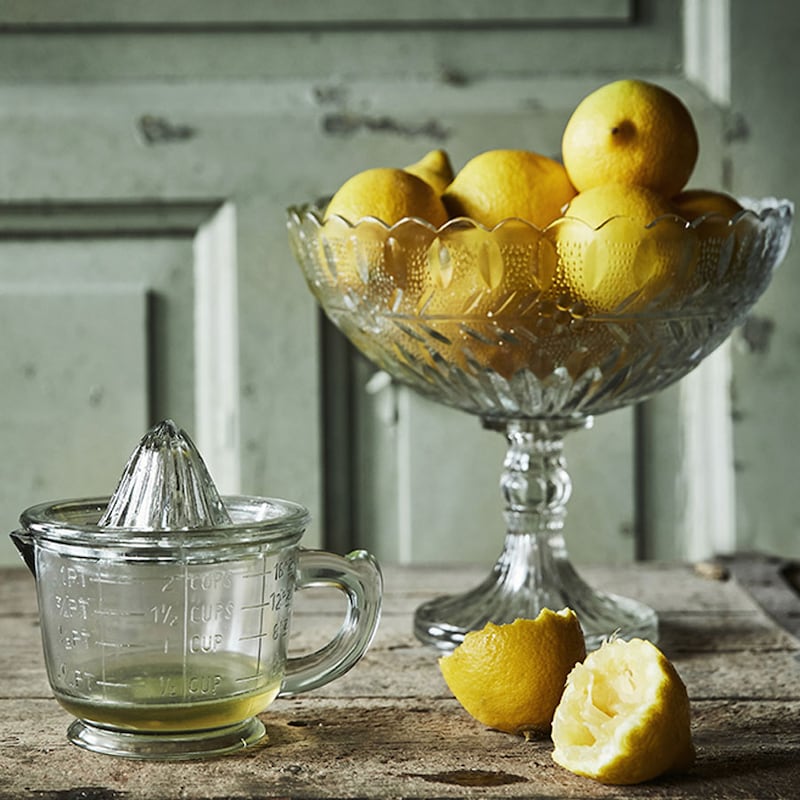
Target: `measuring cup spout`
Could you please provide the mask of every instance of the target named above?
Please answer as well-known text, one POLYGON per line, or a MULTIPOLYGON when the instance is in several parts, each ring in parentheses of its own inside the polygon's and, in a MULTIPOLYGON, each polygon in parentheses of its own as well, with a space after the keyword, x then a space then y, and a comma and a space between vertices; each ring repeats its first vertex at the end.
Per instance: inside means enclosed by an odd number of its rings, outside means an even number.
POLYGON ((18 530, 11 533, 10 537, 23 559, 32 574, 36 577, 35 562, 35 550, 33 537, 25 531, 18 530))

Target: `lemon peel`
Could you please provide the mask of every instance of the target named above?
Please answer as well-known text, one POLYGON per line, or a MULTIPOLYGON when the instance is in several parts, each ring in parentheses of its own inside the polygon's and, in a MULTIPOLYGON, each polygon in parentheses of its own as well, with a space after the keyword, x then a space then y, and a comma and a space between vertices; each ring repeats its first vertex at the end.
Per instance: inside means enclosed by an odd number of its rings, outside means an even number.
POLYGON ((376 167, 359 172, 344 182, 331 199, 325 211, 325 219, 338 215, 353 225, 363 218, 375 218, 390 226, 407 217, 416 217, 424 220, 436 227, 443 225, 448 220, 447 212, 437 192, 425 180, 402 169, 383 167, 376 167))
POLYGON ((686 220, 693 221, 707 215, 717 215, 729 220, 742 212, 743 208, 736 199, 725 193, 706 189, 692 189, 684 191, 672 198, 672 202, 678 214, 686 220))
POLYGON ((693 763, 695 754, 691 736, 689 699, 686 687, 672 664, 655 645, 643 639, 610 639, 570 672, 564 692, 553 717, 551 736, 555 747, 551 757, 557 764, 577 774, 608 784, 632 784, 647 781, 667 772, 687 769, 693 763))
POLYGON ((597 186, 580 193, 569 203, 564 214, 564 223, 558 228, 556 235, 564 266, 564 277, 569 293, 595 311, 605 312, 616 311, 623 308, 629 312, 641 309, 667 288, 679 289, 685 282, 690 267, 681 224, 675 207, 661 195, 644 187, 610 183, 597 186), (580 220, 584 225, 568 224, 570 220, 580 220))
POLYGON ((588 95, 577 105, 567 123, 562 138, 562 159, 571 181, 580 192, 611 181, 648 187, 669 197, 682 191, 694 169, 699 151, 698 136, 691 114, 679 97, 662 87, 642 80, 626 79, 605 84, 588 95))
POLYGON ((542 229, 559 216, 562 208, 574 196, 575 191, 562 165, 553 159, 528 150, 496 149, 478 154, 465 164, 441 196, 451 216, 469 217, 484 226, 491 229, 504 219, 515 218, 523 219, 542 229))
POLYGON ((462 643, 451 653, 440 658, 439 665, 447 685, 468 713, 481 723, 504 732, 528 736, 548 730, 570 669, 586 655, 584 639, 576 614, 570 609, 554 610, 544 608, 535 619, 518 619, 511 623, 499 625, 490 622, 483 629, 467 633, 462 643))
POLYGON ((429 152, 416 162, 405 167, 405 171, 425 180, 440 195, 452 181, 454 177, 453 168, 447 152, 441 149, 436 149, 429 152))

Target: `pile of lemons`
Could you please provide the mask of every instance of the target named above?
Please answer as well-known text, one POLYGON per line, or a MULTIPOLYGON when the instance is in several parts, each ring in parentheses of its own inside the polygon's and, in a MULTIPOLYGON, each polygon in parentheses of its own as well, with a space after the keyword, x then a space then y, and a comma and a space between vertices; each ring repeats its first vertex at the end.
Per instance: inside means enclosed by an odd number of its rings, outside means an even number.
POLYGON ((403 168, 372 168, 354 175, 335 193, 325 212, 326 219, 337 215, 352 224, 371 216, 390 226, 407 217, 421 218, 437 228, 456 217, 467 217, 489 229, 510 218, 522 219, 541 229, 555 226, 555 240, 566 254, 562 289, 592 310, 612 311, 646 285, 643 300, 658 293, 671 281, 685 280, 678 272, 676 229, 667 225, 652 227, 653 220, 670 217, 690 221, 708 213, 730 218, 743 209, 727 194, 711 190, 684 190, 696 164, 699 149, 697 133, 690 112, 678 97, 660 86, 640 80, 621 80, 606 84, 584 98, 574 110, 563 131, 561 161, 528 150, 494 149, 475 156, 455 174, 445 151, 436 149, 416 163, 403 168), (594 242, 605 245, 606 251, 633 252, 646 240, 653 255, 642 274, 642 264, 609 257, 598 262, 583 256, 594 242), (624 225, 607 224, 615 218, 624 218, 624 225), (582 225, 568 224, 578 219, 582 225))
POLYGON ((520 619, 505 625, 487 624, 483 629, 467 633, 461 645, 439 660, 441 672, 450 690, 470 715, 488 727, 528 738, 550 732, 554 747, 552 758, 559 765, 579 775, 609 784, 636 784, 667 773, 685 770, 692 765, 695 755, 690 726, 690 708, 687 690, 671 661, 650 641, 612 639, 587 655, 579 620, 571 608, 558 611, 543 609, 535 619, 520 619))

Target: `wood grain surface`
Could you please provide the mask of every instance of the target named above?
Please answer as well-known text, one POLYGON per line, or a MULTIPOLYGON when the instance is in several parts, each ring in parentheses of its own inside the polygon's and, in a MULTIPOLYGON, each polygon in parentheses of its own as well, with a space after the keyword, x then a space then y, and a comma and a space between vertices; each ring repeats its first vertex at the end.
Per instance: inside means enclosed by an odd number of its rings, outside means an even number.
MULTIPOLYGON (((143 798, 505 798, 796 798, 800 779, 800 642, 775 621, 728 564, 707 567, 648 565, 585 568, 581 572, 593 585, 640 598, 657 608, 661 621, 660 646, 674 662, 689 690, 697 761, 689 773, 634 787, 607 787, 573 775, 553 763, 548 738, 529 741, 485 728, 468 716, 448 692, 436 665, 437 653, 420 645, 411 634, 411 618, 416 605, 436 594, 468 588, 484 576, 478 568, 386 568, 384 609, 380 628, 370 651, 348 675, 327 687, 294 699, 278 699, 263 716, 270 740, 236 755, 200 762, 136 762, 83 752, 64 737, 70 718, 52 698, 44 670, 32 578, 23 569, 0 571, 0 662, 3 678, 0 694, 0 798, 139 800, 143 798)), ((321 645, 339 623, 339 607, 324 592, 306 591, 297 598, 291 648, 298 652, 321 645)), ((766 570, 761 561, 760 582, 780 580, 780 570, 766 570)), ((780 593, 782 614, 793 595, 780 593)), ((795 595, 794 619, 800 610, 800 602, 795 595)))

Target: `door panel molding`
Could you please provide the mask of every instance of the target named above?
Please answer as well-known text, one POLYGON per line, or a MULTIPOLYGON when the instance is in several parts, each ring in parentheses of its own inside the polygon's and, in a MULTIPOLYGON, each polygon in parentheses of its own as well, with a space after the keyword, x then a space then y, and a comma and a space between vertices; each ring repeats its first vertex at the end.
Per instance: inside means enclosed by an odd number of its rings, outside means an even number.
POLYGON ((229 202, 221 205, 213 216, 199 227, 194 239, 195 313, 194 351, 195 357, 195 426, 198 445, 212 471, 219 490, 227 494, 239 493, 241 486, 240 445, 239 371, 236 226, 235 206, 229 202))
POLYGON ((727 105, 730 101, 731 62, 730 41, 730 0, 684 0, 683 26, 684 30, 684 70, 687 77, 703 88, 711 100, 720 104, 727 105))
MULTIPOLYGON (((239 357, 237 287, 236 217, 234 203, 212 198, 207 200, 122 202, 36 202, 0 204, 0 242, 14 240, 149 238, 188 238, 192 241, 193 325, 194 390, 192 395, 194 406, 193 436, 221 492, 236 493, 241 488, 239 383, 238 366, 239 357)), ((153 350, 162 344, 152 341, 148 349, 148 372, 153 373, 153 350)), ((72 291, 89 291, 97 288, 77 285, 72 291)), ((5 275, 0 264, 0 293, 5 275)), ((150 398, 150 416, 158 415, 150 398)))
POLYGON ((0 28, 7 30, 83 30, 100 28, 107 30, 138 28, 175 30, 212 27, 216 29, 261 26, 332 26, 347 25, 361 27, 372 24, 432 24, 459 27, 466 25, 570 24, 578 22, 586 24, 632 23, 634 18, 633 0, 544 0, 507 0, 503 3, 490 5, 480 0, 440 0, 435 5, 423 0, 406 0, 401 4, 364 4, 356 2, 321 3, 316 0, 239 0, 235 3, 216 0, 141 0, 113 5, 65 3, 61 0, 38 0, 35 6, 4 1, 0 2, 0 28))
POLYGON ((117 236, 193 236, 205 222, 212 218, 225 201, 216 198, 208 200, 142 201, 58 201, 0 202, 0 238, 112 237, 117 236))

